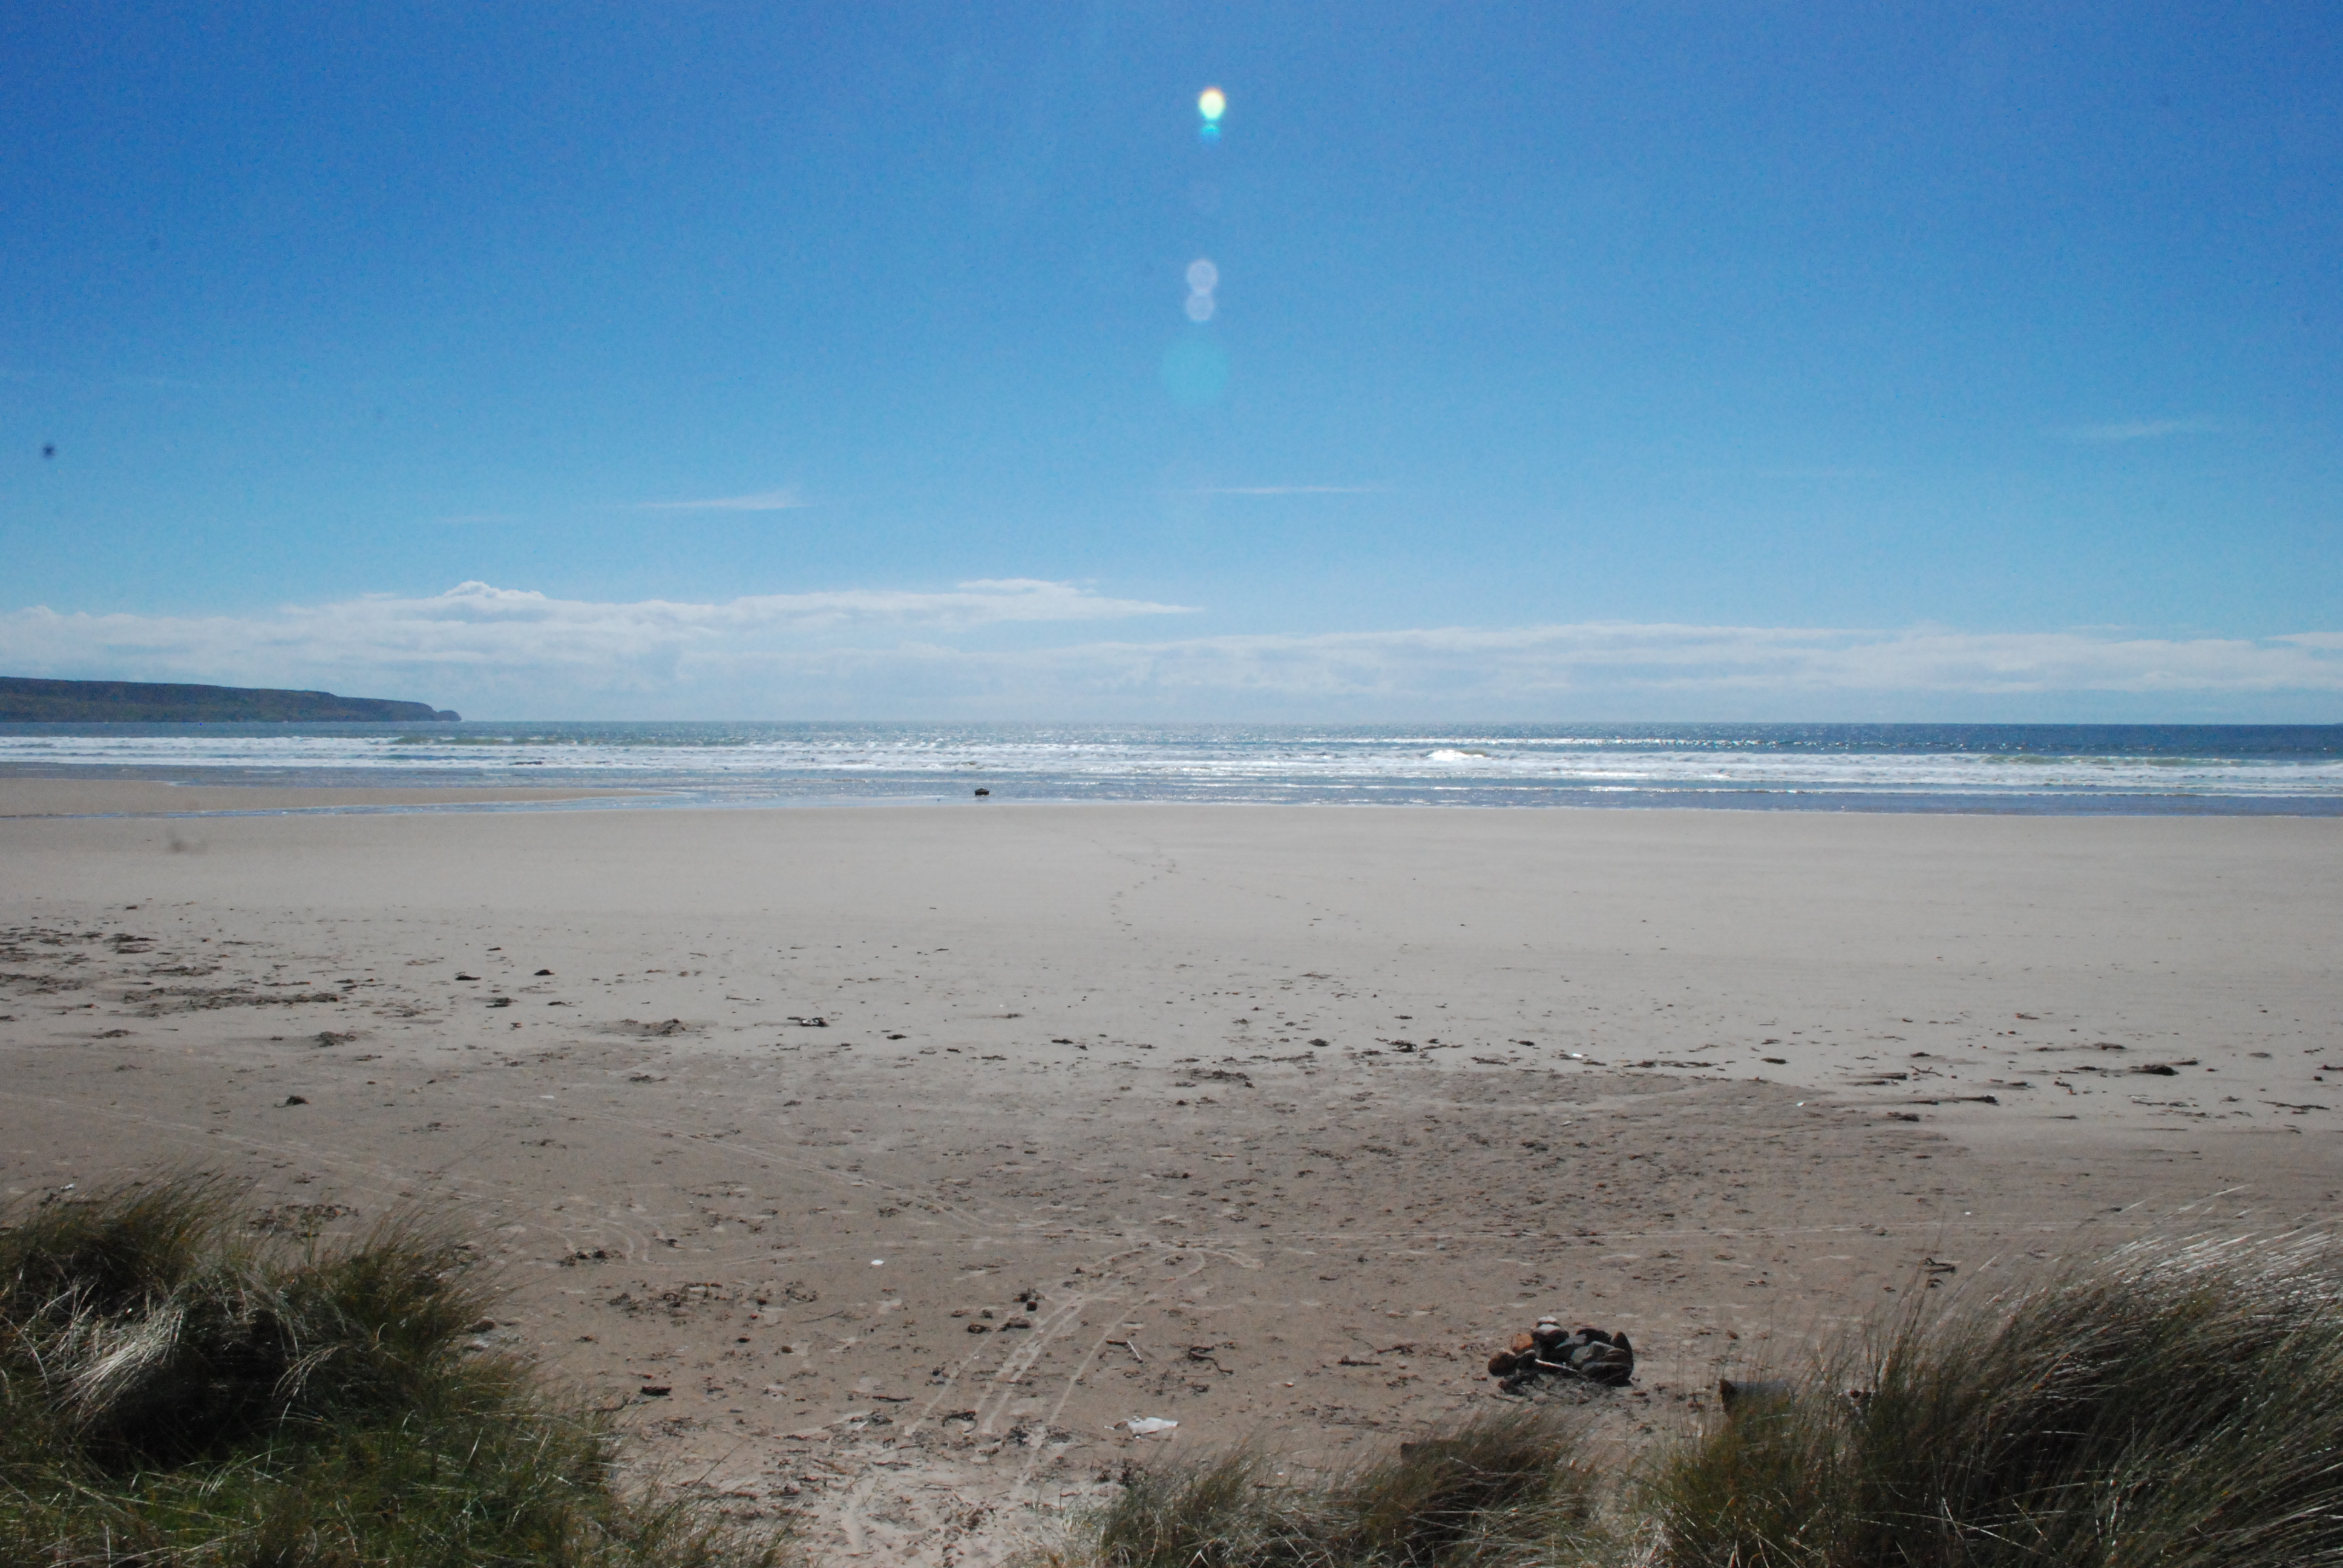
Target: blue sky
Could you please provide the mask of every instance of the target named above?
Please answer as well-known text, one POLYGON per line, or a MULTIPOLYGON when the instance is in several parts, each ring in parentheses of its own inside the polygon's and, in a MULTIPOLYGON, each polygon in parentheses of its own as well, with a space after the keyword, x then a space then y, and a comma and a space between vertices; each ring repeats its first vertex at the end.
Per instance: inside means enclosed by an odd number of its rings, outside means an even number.
POLYGON ((0 662, 12 673, 331 686, 515 717, 2342 718, 2343 12, 2307 5, 728 5, 21 6, 0 15, 0 662), (1209 321, 1186 311, 1197 259, 1217 270, 1209 321), (1198 93, 1226 91, 1219 140, 1202 139, 1198 93))

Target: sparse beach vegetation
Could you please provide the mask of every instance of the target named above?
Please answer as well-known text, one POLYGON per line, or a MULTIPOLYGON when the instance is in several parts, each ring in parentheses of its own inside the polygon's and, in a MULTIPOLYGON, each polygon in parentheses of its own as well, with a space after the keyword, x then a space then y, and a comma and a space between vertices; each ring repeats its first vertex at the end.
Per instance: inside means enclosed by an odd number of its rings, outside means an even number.
POLYGON ((1134 1474, 1062 1560, 1103 1568, 1513 1568, 1639 1564, 1653 1568, 2115 1568, 2143 1563, 2197 1568, 2343 1562, 2343 1322, 2333 1257, 2316 1246, 2139 1245, 2009 1294, 1934 1298, 1825 1347, 1809 1368, 1639 1460, 1600 1472, 1569 1415, 1533 1408, 1473 1421, 1449 1436, 1412 1443, 1366 1471, 1289 1487, 1273 1456, 1254 1446, 1134 1474))
POLYGON ((1785 1398, 1757 1403, 1660 1463, 1645 1492, 1644 1509, 1670 1568, 1853 1568, 1871 1564, 2205 1568, 2343 1562, 2343 1322, 2333 1257, 2310 1244, 2271 1247, 2233 1243, 2136 1246, 2006 1298, 1976 1298, 1906 1314, 1828 1351, 1785 1398))
POLYGON ((1074 1560, 1109 1568, 1333 1568, 1389 1563, 1509 1568, 1592 1560, 1595 1473, 1576 1461, 1580 1429, 1568 1412, 1531 1404, 1476 1419, 1447 1434, 1410 1443, 1357 1471, 1300 1484, 1286 1485, 1271 1453, 1255 1445, 1158 1470, 1133 1470, 1119 1495, 1094 1518, 1092 1542, 1074 1560))
POLYGON ((393 1219, 347 1242, 321 1244, 251 1224, 245 1189, 222 1179, 181 1176, 52 1201, 11 1215, 0 1236, 0 1561, 9 1564, 331 1565, 337 1567, 527 1564, 707 1568, 776 1563, 779 1549, 702 1519, 682 1502, 618 1484, 612 1427, 523 1360, 483 1346, 476 1333, 493 1302, 456 1239, 418 1221, 393 1219))

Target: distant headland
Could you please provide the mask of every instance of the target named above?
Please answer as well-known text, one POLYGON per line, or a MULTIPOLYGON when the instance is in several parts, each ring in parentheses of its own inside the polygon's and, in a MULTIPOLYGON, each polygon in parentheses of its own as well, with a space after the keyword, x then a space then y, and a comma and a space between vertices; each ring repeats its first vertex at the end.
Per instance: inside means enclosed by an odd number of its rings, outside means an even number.
POLYGON ((0 722, 182 722, 458 721, 461 715, 417 702, 342 697, 327 692, 179 684, 58 680, 0 677, 0 722))

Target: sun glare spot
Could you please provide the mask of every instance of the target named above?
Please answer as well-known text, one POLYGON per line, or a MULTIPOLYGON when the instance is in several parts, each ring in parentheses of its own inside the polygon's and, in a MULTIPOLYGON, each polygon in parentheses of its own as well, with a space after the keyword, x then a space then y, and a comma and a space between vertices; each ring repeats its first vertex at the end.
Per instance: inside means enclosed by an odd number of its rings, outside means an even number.
POLYGON ((1206 88, 1200 95, 1198 102, 1199 113, 1207 123, 1217 122, 1225 111, 1226 96, 1217 86, 1206 88))

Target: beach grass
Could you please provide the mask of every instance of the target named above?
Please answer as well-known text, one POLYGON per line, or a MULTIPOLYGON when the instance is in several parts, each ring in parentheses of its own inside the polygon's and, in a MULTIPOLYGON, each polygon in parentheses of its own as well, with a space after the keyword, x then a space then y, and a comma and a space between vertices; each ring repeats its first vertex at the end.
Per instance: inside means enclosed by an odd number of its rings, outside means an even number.
POLYGON ((55 1201, 10 1215, 0 1233, 0 1563, 176 1564, 246 1568, 554 1564, 712 1568, 779 1561, 779 1541, 749 1538, 701 1518, 685 1503, 617 1483, 611 1426, 523 1360, 484 1348, 474 1333, 494 1301, 450 1233, 412 1219, 393 1219, 344 1243, 321 1244, 254 1228, 244 1187, 220 1179, 180 1175, 55 1201))
POLYGON ((1479 1417, 1448 1436, 1406 1445, 1373 1468, 1298 1488, 1275 1483, 1276 1462, 1257 1446, 1135 1473, 1063 1560, 1107 1568, 1379 1568, 1398 1564, 1648 1568, 2240 1568, 2343 1563, 2343 1276, 2322 1246, 2234 1243, 2140 1245, 2009 1292, 1916 1292, 1917 1303, 1823 1349, 1809 1368, 1640 1459, 1598 1473, 1575 1426, 1535 1410, 1479 1417))
MULTIPOLYGON (((1633 1459, 1590 1442, 1584 1408, 1533 1403, 1500 1407, 1346 1472, 1309 1477, 1259 1443, 1132 1471, 1055 1559, 1099 1568, 2113 1568, 2343 1563, 2343 1271, 2319 1244, 2142 1244, 2007 1291, 1915 1292, 1906 1308, 1825 1348, 1776 1389, 1633 1459)), ((574 1564, 580 1568, 722 1568, 781 1562, 787 1542, 731 1530, 680 1499, 618 1483, 609 1422, 477 1333, 495 1302, 458 1237, 409 1217, 329 1243, 256 1226, 242 1186, 199 1175, 156 1180, 17 1211, 0 1230, 0 1564, 173 1564, 249 1568, 574 1564)))
POLYGON ((1646 1485, 1643 1507, 1673 1568, 1854 1568, 1869 1564, 2201 1568, 2343 1563, 2343 1322, 2335 1261, 2318 1247, 2224 1244, 2138 1246, 2006 1297, 1913 1309, 1825 1355, 1785 1398, 1751 1405, 1660 1465, 1646 1485))
POLYGON ((1250 1446, 1129 1476, 1121 1493, 1090 1523, 1091 1538, 1073 1558, 1110 1568, 1331 1568, 1383 1564, 1446 1568, 1528 1568, 1529 1564, 1591 1561, 1587 1549, 1594 1535, 1591 1472, 1574 1462, 1579 1430, 1568 1414, 1534 1407, 1494 1412, 1443 1436, 1403 1445, 1389 1456, 1353 1472, 1292 1485, 1282 1483, 1264 1449, 1250 1446))

